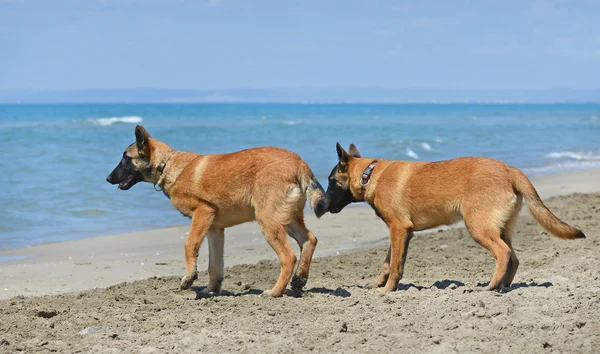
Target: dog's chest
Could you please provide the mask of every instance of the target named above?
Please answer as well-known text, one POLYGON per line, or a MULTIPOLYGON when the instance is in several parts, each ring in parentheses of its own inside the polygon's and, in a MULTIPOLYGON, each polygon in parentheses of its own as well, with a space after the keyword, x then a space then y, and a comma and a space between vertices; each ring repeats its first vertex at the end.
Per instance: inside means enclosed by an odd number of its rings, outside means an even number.
POLYGON ((170 198, 173 206, 176 209, 183 215, 187 217, 192 217, 193 213, 198 206, 198 202, 192 198, 186 198, 171 196, 170 198))

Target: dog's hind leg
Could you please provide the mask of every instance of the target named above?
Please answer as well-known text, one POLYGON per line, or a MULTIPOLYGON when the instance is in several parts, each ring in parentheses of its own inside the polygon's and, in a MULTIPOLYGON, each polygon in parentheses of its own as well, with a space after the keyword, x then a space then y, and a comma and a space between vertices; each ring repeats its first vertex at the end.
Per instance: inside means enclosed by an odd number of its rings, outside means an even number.
POLYGON ((511 185, 498 183, 494 188, 482 189, 476 194, 470 196, 468 200, 463 200, 463 215, 465 223, 474 240, 487 249, 495 260, 495 271, 486 290, 500 290, 505 282, 510 277, 510 273, 517 270, 512 265, 514 259, 512 249, 503 239, 502 232, 506 229, 505 235, 509 235, 520 206, 521 197, 515 194, 511 185))
POLYGON ((207 290, 211 293, 219 294, 224 274, 224 228, 211 228, 207 234, 209 249, 209 263, 208 267, 209 281, 207 290))
POLYGON ((513 231, 517 221, 518 214, 521 208, 522 202, 522 197, 518 195, 516 202, 515 207, 512 214, 509 218, 504 227, 501 234, 501 238, 511 250, 511 256, 508 267, 507 273, 503 281, 503 286, 508 287, 511 285, 516 273, 519 266, 519 262, 513 248, 511 239, 513 231))
POLYGON ((189 233, 184 245, 186 262, 186 275, 182 278, 180 286, 181 289, 188 289, 197 278, 197 262, 198 252, 204 238, 209 229, 214 218, 215 211, 212 207, 205 205, 200 205, 194 212, 192 216, 192 222, 189 233))
POLYGON ((400 280, 403 276, 404 268, 409 242, 412 237, 412 229, 405 224, 400 222, 395 222, 389 225, 390 231, 390 264, 389 266, 390 270, 388 278, 382 291, 388 292, 396 290, 397 287, 400 280))
POLYGON ((465 215, 465 223, 473 238, 490 252, 495 260, 496 266, 492 279, 487 287, 488 290, 495 290, 501 288, 503 279, 507 276, 508 267, 512 254, 512 252, 508 245, 501 239, 499 228, 494 224, 486 220, 487 218, 480 217, 478 218, 469 218, 465 215))
POLYGON ((303 211, 301 210, 293 219, 290 225, 288 225, 288 234, 296 240, 301 250, 300 261, 296 272, 291 281, 291 286, 293 290, 301 290, 305 285, 308 279, 311 262, 317 243, 317 239, 306 227, 304 223, 303 211))
POLYGON ((381 269, 381 272, 374 282, 367 285, 366 286, 367 289, 382 287, 386 284, 387 281, 390 273, 390 261, 391 247, 389 247, 388 250, 387 255, 381 269))
POLYGON ((282 296, 288 283, 289 283, 293 273, 295 264, 297 259, 287 239, 286 226, 282 224, 277 224, 273 222, 266 222, 257 216, 257 220, 266 239, 278 256, 280 262, 281 268, 279 277, 272 289, 264 291, 262 295, 269 297, 278 297, 282 296))

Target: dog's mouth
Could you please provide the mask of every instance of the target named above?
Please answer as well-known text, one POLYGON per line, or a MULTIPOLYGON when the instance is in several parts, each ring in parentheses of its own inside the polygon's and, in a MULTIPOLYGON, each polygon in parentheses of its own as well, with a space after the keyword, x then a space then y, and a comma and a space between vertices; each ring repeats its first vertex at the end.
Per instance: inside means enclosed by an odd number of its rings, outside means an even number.
POLYGON ((330 206, 328 211, 333 214, 335 214, 339 213, 342 209, 343 208, 339 208, 335 206, 330 206))
POLYGON ((135 173, 125 177, 122 181, 119 182, 118 187, 121 190, 127 190, 131 188, 131 187, 139 182, 140 182, 144 179, 140 173, 135 173))
POLYGON ((139 182, 143 181, 143 177, 141 173, 137 172, 135 172, 135 173, 124 176, 121 180, 115 181, 112 175, 107 178, 107 181, 112 184, 118 184, 117 188, 118 187, 121 190, 127 190, 131 188, 131 187, 139 182))
POLYGON ((339 199, 340 195, 338 194, 330 193, 326 193, 326 196, 327 202, 328 200, 326 212, 330 212, 332 214, 336 214, 340 212, 348 203, 341 200, 339 199))

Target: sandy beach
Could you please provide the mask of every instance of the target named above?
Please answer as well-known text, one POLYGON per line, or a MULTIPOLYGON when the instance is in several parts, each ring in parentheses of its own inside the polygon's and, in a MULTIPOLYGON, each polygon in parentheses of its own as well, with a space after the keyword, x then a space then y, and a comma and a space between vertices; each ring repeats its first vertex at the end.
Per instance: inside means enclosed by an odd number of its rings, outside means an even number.
MULTIPOLYGON (((177 290, 184 268, 183 247, 187 226, 56 243, 0 252, 0 351, 116 352, 333 351, 409 350, 419 352, 528 352, 551 351, 592 352, 600 346, 600 279, 597 262, 600 251, 600 170, 586 170, 534 178, 533 183, 550 208, 559 218, 582 229, 588 235, 586 240, 564 241, 547 234, 531 217, 527 208, 523 209, 513 241, 521 263, 514 285, 504 293, 478 291, 478 284, 490 281, 494 262, 485 250, 474 242, 462 226, 417 233, 410 245, 405 274, 398 291, 388 294, 362 287, 377 275, 388 245, 387 227, 364 205, 349 207, 337 215, 326 214, 321 220, 307 215, 307 225, 319 239, 309 281, 301 297, 288 296, 278 299, 265 299, 257 296, 275 281, 279 269, 273 252, 262 237, 256 224, 246 224, 226 230, 226 275, 221 296, 206 298, 201 292, 208 278, 204 271, 189 292, 177 290)), ((198 270, 206 270, 208 249, 203 245, 199 257, 198 270)))

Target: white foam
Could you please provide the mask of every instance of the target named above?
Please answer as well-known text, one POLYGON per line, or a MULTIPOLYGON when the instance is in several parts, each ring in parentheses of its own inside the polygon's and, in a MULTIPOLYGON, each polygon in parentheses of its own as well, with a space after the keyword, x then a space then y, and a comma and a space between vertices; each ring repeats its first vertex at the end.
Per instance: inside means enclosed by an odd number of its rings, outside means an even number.
POLYGON ((580 153, 567 151, 565 152, 552 152, 544 156, 545 157, 551 159, 566 159, 564 158, 572 159, 580 161, 585 160, 589 160, 593 161, 597 160, 600 161, 600 156, 591 154, 592 153, 580 153))
POLYGON ((89 118, 88 121, 96 125, 107 126, 114 124, 137 124, 142 122, 143 118, 136 116, 125 116, 121 117, 113 117, 93 118, 89 118))
POLYGON ((416 160, 419 159, 418 153, 417 155, 413 150, 412 150, 409 148, 406 149, 406 154, 407 156, 412 158, 416 160))
POLYGON ((600 168, 600 160, 596 161, 585 161, 569 162, 544 166, 528 168, 524 168, 522 169, 526 174, 531 175, 538 175, 543 174, 558 173, 568 171, 584 170, 587 169, 600 168))
POLYGON ((432 149, 432 148, 428 143, 424 142, 425 143, 421 143, 420 145, 424 150, 431 151, 432 149))
POLYGON ((290 121, 284 121, 283 124, 286 125, 296 125, 300 122, 292 120, 290 121))

